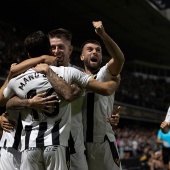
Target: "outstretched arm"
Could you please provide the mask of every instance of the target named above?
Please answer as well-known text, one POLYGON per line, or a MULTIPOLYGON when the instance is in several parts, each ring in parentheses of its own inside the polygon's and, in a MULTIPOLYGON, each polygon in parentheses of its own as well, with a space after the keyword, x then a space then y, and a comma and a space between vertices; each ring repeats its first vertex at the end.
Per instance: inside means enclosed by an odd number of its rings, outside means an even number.
POLYGON ((111 75, 116 75, 120 74, 121 71, 125 60, 124 55, 117 44, 116 43, 105 31, 103 25, 101 21, 96 21, 98 22, 93 21, 92 23, 95 29, 95 32, 100 36, 104 43, 106 48, 107 49, 109 54, 110 54, 112 58, 111 59, 108 63, 108 69, 111 75))

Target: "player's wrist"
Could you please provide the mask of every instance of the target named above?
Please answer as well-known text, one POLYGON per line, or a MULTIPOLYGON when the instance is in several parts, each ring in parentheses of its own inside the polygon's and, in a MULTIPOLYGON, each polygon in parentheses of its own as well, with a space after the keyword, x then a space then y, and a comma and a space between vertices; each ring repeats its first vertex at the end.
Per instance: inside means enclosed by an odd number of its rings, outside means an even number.
POLYGON ((33 104, 32 99, 28 99, 27 101, 27 105, 29 108, 33 107, 33 104))
POLYGON ((41 63, 45 63, 46 57, 46 55, 41 55, 43 56, 40 56, 41 63))
POLYGON ((48 77, 52 77, 53 76, 53 72, 51 68, 47 65, 44 67, 44 74, 48 77))

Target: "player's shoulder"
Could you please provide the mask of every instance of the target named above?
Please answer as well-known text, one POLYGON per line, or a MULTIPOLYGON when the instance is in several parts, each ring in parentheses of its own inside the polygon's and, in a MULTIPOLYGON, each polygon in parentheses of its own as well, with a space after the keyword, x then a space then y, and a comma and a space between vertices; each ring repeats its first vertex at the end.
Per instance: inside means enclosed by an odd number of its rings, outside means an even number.
POLYGON ((75 65, 69 63, 69 67, 77 69, 80 71, 84 72, 86 71, 82 68, 75 65))
POLYGON ((62 66, 58 66, 60 67, 54 66, 50 66, 51 69, 54 70, 64 69, 66 67, 62 66))

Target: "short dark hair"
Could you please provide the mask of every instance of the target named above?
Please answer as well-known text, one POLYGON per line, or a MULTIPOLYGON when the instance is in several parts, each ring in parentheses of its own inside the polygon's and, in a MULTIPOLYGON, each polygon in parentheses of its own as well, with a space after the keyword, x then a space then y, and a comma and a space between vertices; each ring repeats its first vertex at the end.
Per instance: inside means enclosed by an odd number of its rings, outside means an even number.
POLYGON ((81 46, 81 49, 83 49, 86 44, 90 43, 99 45, 101 48, 101 44, 96 40, 89 40, 85 41, 81 46))
POLYGON ((48 36, 42 31, 37 31, 35 32, 34 32, 30 34, 25 38, 24 45, 25 48, 31 57, 37 57, 43 55, 50 55, 50 44, 48 36))
POLYGON ((55 29, 49 32, 48 35, 49 38, 56 38, 54 37, 60 38, 64 38, 69 41, 71 42, 72 38, 72 34, 69 30, 62 28, 57 28, 59 29, 55 29))

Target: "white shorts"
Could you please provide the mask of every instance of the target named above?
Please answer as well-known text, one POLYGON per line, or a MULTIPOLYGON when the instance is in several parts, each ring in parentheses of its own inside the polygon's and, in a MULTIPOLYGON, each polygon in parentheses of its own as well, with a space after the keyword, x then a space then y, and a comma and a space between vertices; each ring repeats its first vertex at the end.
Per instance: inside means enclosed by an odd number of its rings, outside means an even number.
POLYGON ((88 168, 85 153, 84 155, 84 151, 79 151, 81 152, 77 152, 75 153, 70 155, 70 170, 88 170, 88 168))
POLYGON ((59 145, 57 146, 50 146, 39 148, 30 148, 22 152, 21 167, 21 169, 19 170, 68 170, 70 165, 69 158, 68 148, 59 145))
POLYGON ((122 170, 121 164, 118 151, 115 142, 109 142, 107 139, 105 142, 101 143, 86 143, 87 157, 88 169, 91 170, 122 170))
POLYGON ((16 150, 13 148, 1 148, 0 166, 0 170, 18 170, 20 169, 21 159, 21 153, 16 150))

